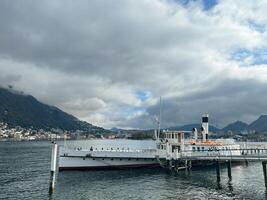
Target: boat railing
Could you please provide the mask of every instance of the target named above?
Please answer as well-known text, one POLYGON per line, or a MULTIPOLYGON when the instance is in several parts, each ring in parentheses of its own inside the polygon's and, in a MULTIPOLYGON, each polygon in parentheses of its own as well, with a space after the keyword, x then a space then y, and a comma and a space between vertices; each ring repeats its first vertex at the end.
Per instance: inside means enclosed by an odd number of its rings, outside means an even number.
POLYGON ((92 148, 94 149, 88 148, 90 149, 86 148, 78 147, 74 147, 73 150, 78 151, 83 151, 100 152, 124 152, 143 153, 147 152, 147 153, 151 152, 155 152, 157 150, 155 149, 139 149, 123 148, 105 148, 107 149, 101 148, 92 148))
POLYGON ((212 151, 208 150, 198 151, 189 150, 185 150, 181 152, 181 157, 185 158, 202 157, 221 157, 226 156, 230 158, 238 156, 241 157, 253 156, 256 157, 263 157, 267 156, 267 149, 265 148, 239 148, 235 149, 219 149, 212 151))

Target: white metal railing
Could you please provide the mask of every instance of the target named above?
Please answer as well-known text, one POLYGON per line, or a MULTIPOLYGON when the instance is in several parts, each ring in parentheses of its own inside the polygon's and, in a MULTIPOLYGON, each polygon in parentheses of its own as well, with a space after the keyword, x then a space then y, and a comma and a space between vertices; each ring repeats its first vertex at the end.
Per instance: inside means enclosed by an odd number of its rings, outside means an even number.
POLYGON ((101 148, 95 148, 91 149, 79 147, 74 147, 72 148, 68 148, 68 150, 83 151, 100 152, 143 152, 141 153, 150 152, 156 152, 156 149, 138 149, 122 148, 106 148, 106 149, 99 147, 101 148))
POLYGON ((252 148, 249 149, 229 149, 225 150, 209 151, 206 150, 202 151, 196 151, 190 150, 181 152, 180 154, 182 159, 196 159, 194 160, 206 158, 207 159, 217 159, 221 158, 228 159, 236 159, 241 158, 245 159, 266 158, 267 160, 267 149, 252 148))

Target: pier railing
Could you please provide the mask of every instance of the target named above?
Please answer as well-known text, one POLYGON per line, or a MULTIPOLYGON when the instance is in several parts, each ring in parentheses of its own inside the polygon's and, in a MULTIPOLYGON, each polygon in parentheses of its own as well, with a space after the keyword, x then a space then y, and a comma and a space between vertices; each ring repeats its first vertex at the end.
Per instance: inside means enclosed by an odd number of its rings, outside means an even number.
POLYGON ((217 150, 209 151, 211 150, 194 151, 192 150, 182 151, 178 159, 189 160, 225 160, 240 161, 244 160, 249 161, 267 161, 267 149, 263 148, 244 148, 242 149, 237 149, 217 150))

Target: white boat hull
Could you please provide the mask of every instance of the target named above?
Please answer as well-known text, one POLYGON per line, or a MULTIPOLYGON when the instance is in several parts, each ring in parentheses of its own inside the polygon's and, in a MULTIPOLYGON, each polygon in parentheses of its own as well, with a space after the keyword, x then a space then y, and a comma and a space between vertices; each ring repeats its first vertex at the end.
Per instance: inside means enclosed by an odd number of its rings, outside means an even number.
POLYGON ((114 169, 129 168, 148 167, 152 167, 159 166, 158 162, 155 155, 157 151, 155 149, 147 150, 125 150, 117 149, 112 151, 105 150, 101 151, 73 148, 75 149, 65 148, 61 147, 59 155, 59 171, 66 170, 74 170, 105 169, 114 169))
POLYGON ((80 170, 101 169, 116 169, 129 168, 150 167, 154 167, 159 166, 159 165, 158 161, 154 158, 103 158, 81 157, 75 157, 61 156, 59 160, 59 169, 60 171, 65 170, 80 170))

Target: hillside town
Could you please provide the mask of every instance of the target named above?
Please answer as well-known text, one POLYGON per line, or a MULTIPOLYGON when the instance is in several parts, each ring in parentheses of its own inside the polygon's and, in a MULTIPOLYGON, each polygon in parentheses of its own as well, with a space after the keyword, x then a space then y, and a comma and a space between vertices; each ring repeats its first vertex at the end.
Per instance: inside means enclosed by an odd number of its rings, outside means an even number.
POLYGON ((59 129, 52 128, 52 129, 48 131, 41 129, 37 130, 29 128, 29 129, 18 126, 13 128, 9 127, 7 123, 0 122, 0 141, 20 141, 43 140, 61 140, 68 139, 66 140, 74 139, 72 140, 89 139, 114 139, 118 138, 123 139, 147 139, 152 137, 144 135, 143 135, 138 132, 130 130, 126 131, 109 131, 111 132, 105 134, 99 133, 94 134, 90 133, 86 133, 83 131, 78 130, 74 131, 66 131, 59 129))
POLYGON ((17 141, 24 140, 53 140, 64 139, 65 136, 68 139, 70 139, 70 137, 69 133, 58 130, 50 131, 38 130, 26 129, 18 126, 14 128, 9 128, 7 124, 2 122, 0 124, 0 140, 13 140, 17 141))

